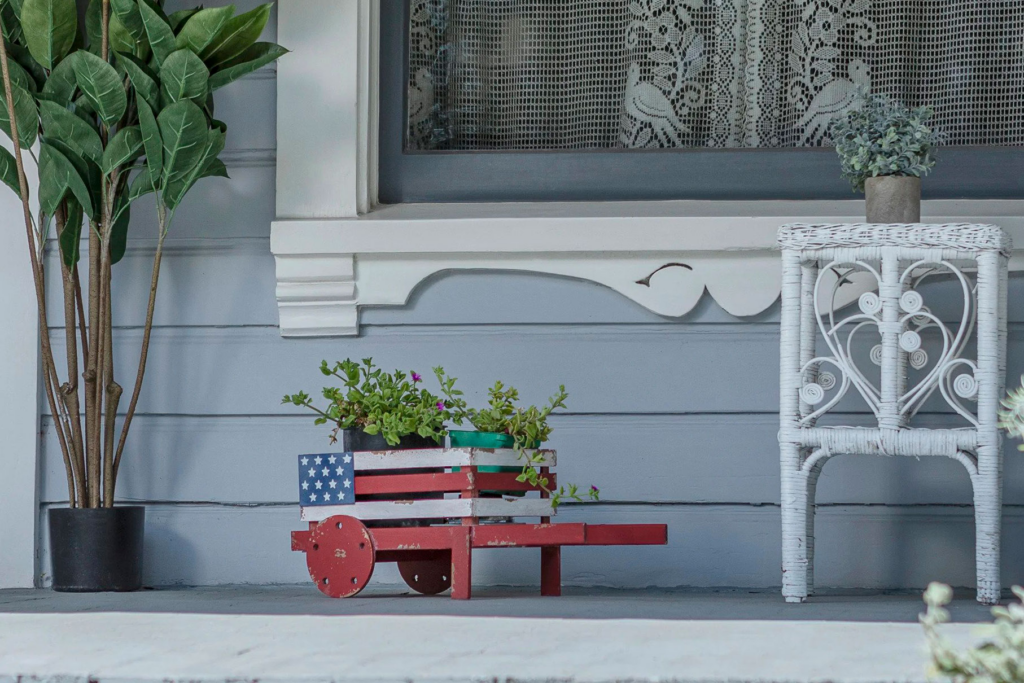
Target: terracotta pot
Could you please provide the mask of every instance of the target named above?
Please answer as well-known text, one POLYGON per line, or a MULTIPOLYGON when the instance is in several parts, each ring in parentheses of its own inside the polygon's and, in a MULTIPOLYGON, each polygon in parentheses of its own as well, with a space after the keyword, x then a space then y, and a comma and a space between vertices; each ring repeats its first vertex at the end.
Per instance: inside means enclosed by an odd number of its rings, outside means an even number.
POLYGON ((881 176, 867 179, 865 185, 867 222, 884 224, 919 223, 921 219, 921 178, 910 176, 881 176))

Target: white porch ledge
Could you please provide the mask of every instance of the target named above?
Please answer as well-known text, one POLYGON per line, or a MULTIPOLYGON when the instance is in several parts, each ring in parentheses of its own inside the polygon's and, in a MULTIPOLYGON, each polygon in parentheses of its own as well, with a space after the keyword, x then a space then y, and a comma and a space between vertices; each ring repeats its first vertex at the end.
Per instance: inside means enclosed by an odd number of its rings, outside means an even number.
MULTIPOLYGON (((359 307, 405 305, 416 286, 435 274, 452 271, 523 271, 578 278, 607 286, 656 313, 673 318, 688 313, 706 292, 728 312, 737 316, 752 316, 772 306, 780 291, 780 269, 774 247, 777 227, 788 222, 862 222, 863 200, 844 201, 654 202, 499 204, 427 204, 384 207, 355 218, 286 220, 274 222, 271 243, 276 260, 281 330, 283 336, 357 335, 359 307)), ((938 200, 923 203, 924 222, 966 222, 998 224, 1009 232, 1017 244, 1024 246, 1024 200, 938 200)), ((1010 269, 1024 270, 1024 258, 1015 257, 1010 269)))

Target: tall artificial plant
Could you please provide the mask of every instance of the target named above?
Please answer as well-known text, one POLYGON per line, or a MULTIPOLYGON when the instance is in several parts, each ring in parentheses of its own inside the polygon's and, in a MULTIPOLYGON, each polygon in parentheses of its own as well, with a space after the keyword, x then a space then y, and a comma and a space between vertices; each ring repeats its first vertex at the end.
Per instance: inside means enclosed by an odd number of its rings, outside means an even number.
POLYGON ((84 12, 84 27, 80 25, 76 0, 0 0, 0 65, 3 81, 0 127, 13 141, 13 154, 0 147, 0 179, 20 196, 38 305, 44 386, 66 470, 71 507, 112 507, 118 470, 145 374, 164 242, 176 211, 185 195, 202 178, 228 175, 218 155, 224 149, 227 126, 214 117, 214 91, 276 60, 287 51, 272 42, 257 42, 271 13, 270 3, 236 16, 234 6, 164 12, 162 0, 91 0, 84 12), (158 233, 139 360, 131 396, 119 429, 117 419, 123 388, 115 379, 112 321, 111 271, 124 256, 133 203, 154 194, 158 233), (44 258, 47 241, 55 237, 63 294, 66 376, 62 382, 47 333, 44 258), (38 171, 37 209, 34 213, 23 154, 31 155, 38 171), (81 270, 88 270, 88 291, 83 292, 81 270))

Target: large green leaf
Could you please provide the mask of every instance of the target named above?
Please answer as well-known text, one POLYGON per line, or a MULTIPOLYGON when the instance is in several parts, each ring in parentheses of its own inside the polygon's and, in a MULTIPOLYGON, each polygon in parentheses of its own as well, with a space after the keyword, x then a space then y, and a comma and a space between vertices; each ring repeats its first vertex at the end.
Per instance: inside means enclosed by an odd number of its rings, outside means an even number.
POLYGON ((202 58, 213 68, 229 61, 236 57, 250 47, 258 40, 264 29, 271 13, 272 4, 268 3, 260 6, 250 11, 229 19, 216 37, 201 53, 202 58))
POLYGON ((25 40, 29 49, 36 61, 46 69, 52 69, 72 48, 78 26, 75 0, 24 0, 21 11, 21 22, 25 40))
MULTIPOLYGON (((22 66, 12 59, 8 60, 8 67, 12 83, 17 85, 22 88, 31 93, 35 92, 37 88, 36 82, 25 70, 22 66)), ((2 93, 2 88, 0 88, 0 93, 2 93)))
POLYGON ((200 10, 188 19, 181 28, 176 37, 176 45, 178 49, 187 48, 198 54, 214 40, 234 13, 234 4, 223 7, 208 8, 200 10))
POLYGON ((150 107, 159 107, 159 87, 156 76, 145 63, 133 55, 124 53, 117 53, 117 59, 127 74, 138 95, 148 103, 150 107))
POLYGON ((140 11, 136 0, 111 0, 110 7, 113 11, 113 13, 128 32, 137 40, 145 40, 146 34, 140 11))
POLYGON ((164 109, 157 117, 163 146, 164 182, 187 175, 203 157, 206 151, 208 130, 205 116, 196 104, 189 100, 181 100, 164 109))
POLYGON ((209 165, 225 147, 226 135, 218 129, 208 130, 202 156, 196 164, 183 175, 168 178, 163 195, 163 199, 166 206, 171 209, 175 209, 190 189, 202 176, 209 165))
POLYGON ((39 193, 40 209, 48 215, 52 216, 68 189, 81 204, 91 203, 91 198, 84 180, 69 160, 59 151, 55 147, 44 142, 41 146, 39 164, 39 193))
POLYGON ((138 101, 138 111, 147 167, 154 177, 161 178, 163 171, 163 148, 158 123, 153 111, 145 101, 138 101))
POLYGON ((171 54, 164 62, 160 70, 160 79, 162 87, 163 103, 169 104, 185 99, 204 100, 207 93, 209 72, 202 60, 193 52, 188 49, 181 49, 171 54))
POLYGON ((148 0, 138 0, 140 12, 149 42, 157 65, 161 64, 176 49, 174 33, 159 7, 148 0))
POLYGON ((77 82, 86 99, 106 125, 110 126, 116 123, 124 114, 127 107, 127 98, 123 84, 116 71, 111 65, 92 53, 80 51, 74 63, 77 82))
POLYGON ((41 141, 53 148, 65 157, 77 171, 78 176, 84 180, 89 193, 90 202, 85 203, 86 214, 94 220, 98 220, 102 203, 102 195, 103 185, 101 172, 98 164, 84 157, 76 150, 62 141, 44 137, 41 141))
POLYGON ((39 108, 44 133, 48 138, 62 141, 82 156, 99 163, 103 155, 103 146, 100 138, 96 131, 81 118, 70 112, 67 108, 50 101, 40 101, 39 108))
POLYGON ((71 269, 79 260, 80 254, 81 233, 83 222, 83 210, 80 204, 72 198, 67 198, 66 202, 68 211, 64 227, 59 234, 58 239, 62 255, 66 266, 71 269))
POLYGON ((157 189, 148 170, 144 169, 134 179, 131 184, 128 196, 128 201, 133 202, 141 197, 156 191, 157 189))
POLYGON ((234 59, 226 63, 215 73, 211 76, 209 86, 211 90, 216 90, 276 60, 288 52, 288 50, 274 43, 256 43, 234 59))
POLYGON ((111 264, 116 264, 122 259, 126 251, 128 230, 130 223, 130 204, 126 193, 121 193, 117 198, 114 208, 116 219, 111 229, 110 239, 109 243, 111 264))
MULTIPOLYGON (((36 104, 31 94, 23 88, 12 83, 12 92, 18 128, 19 142, 22 148, 30 148, 36 140, 38 125, 38 112, 36 104)), ((0 88, 0 129, 12 139, 11 128, 6 96, 0 88)))
POLYGON ((227 168, 223 161, 217 158, 211 158, 204 168, 198 179, 209 177, 215 177, 230 178, 227 168))
POLYGON ((0 0, 0 19, 3 25, 3 37, 12 43, 23 40, 23 33, 18 15, 21 9, 17 9, 11 0, 0 0))
POLYGON ((111 14, 109 20, 108 29, 108 34, 109 50, 129 53, 133 53, 139 48, 140 44, 128 29, 124 25, 116 14, 111 14))
POLYGON ((142 134, 139 126, 131 126, 122 129, 111 139, 104 151, 101 166, 101 171, 108 176, 114 169, 134 160, 142 153, 143 143, 142 134))
POLYGON ((15 157, 5 148, 0 146, 0 180, 14 191, 19 197, 21 193, 15 157))
POLYGON ((14 43, 7 43, 6 46, 10 57, 22 67, 32 78, 36 85, 30 89, 34 92, 42 88, 45 84, 47 80, 47 71, 36 61, 27 48, 22 45, 14 43))
POLYGON ((187 20, 202 9, 202 6, 198 7, 176 11, 168 15, 168 22, 175 34, 187 20))
POLYGON ((56 100, 66 104, 72 101, 77 85, 77 81, 73 64, 77 61, 79 53, 75 52, 62 61, 57 67, 52 70, 43 88, 43 92, 56 100))

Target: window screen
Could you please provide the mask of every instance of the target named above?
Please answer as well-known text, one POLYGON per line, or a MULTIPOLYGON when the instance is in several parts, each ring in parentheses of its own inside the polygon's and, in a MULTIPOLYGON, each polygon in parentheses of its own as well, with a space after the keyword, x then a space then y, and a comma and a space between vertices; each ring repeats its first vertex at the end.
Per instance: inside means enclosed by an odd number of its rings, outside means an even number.
POLYGON ((998 146, 1024 144, 1024 3, 1020 0, 411 0, 408 28, 408 149, 426 151, 459 150, 559 150, 681 148, 794 148, 827 146, 829 122, 850 108, 863 89, 886 93, 913 105, 932 105, 947 145, 998 146))

